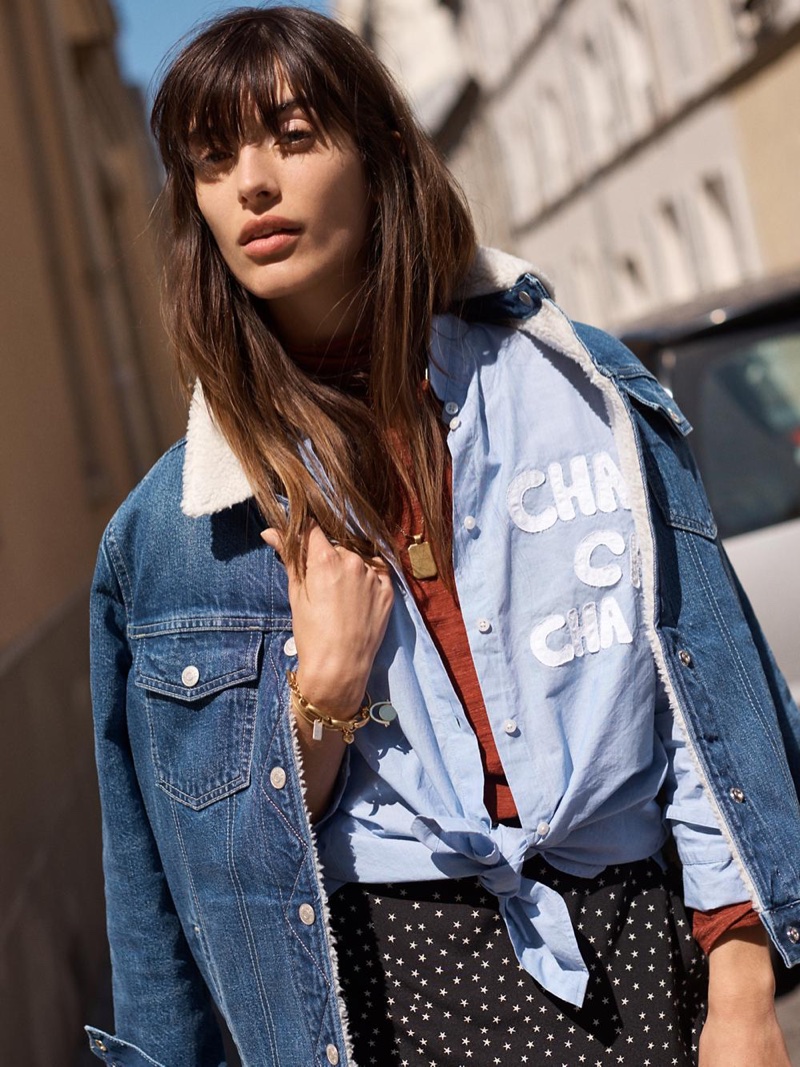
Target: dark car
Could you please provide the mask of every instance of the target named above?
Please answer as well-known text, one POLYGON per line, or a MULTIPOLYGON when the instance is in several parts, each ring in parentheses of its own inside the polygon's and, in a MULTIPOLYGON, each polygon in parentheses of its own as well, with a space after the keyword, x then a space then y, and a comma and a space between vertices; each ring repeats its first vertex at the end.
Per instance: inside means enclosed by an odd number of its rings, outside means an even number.
POLYGON ((621 334, 622 339, 671 392, 695 429, 690 439, 725 545, 743 582, 796 698, 800 695, 800 274, 740 287, 639 322, 621 334))

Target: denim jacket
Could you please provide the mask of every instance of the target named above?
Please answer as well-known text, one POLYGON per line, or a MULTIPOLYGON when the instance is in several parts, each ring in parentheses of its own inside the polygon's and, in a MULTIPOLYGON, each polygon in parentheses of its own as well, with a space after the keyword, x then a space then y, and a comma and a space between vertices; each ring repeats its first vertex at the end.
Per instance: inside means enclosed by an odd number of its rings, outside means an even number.
MULTIPOLYGON (((198 395, 193 403, 186 440, 169 451, 125 502, 109 525, 101 546, 92 596, 92 683, 103 823, 108 922, 114 980, 116 1037, 88 1028, 94 1054, 117 1067, 218 1067, 225 1061, 211 1000, 228 1023, 245 1067, 353 1066, 314 838, 306 813, 283 673, 293 645, 284 570, 258 536, 262 525, 245 477, 198 395)), ((789 965, 800 961, 800 718, 716 535, 716 528, 684 438, 690 428, 670 397, 621 344, 597 330, 569 322, 524 262, 483 250, 465 292, 469 317, 508 321, 581 364, 610 407, 618 449, 633 473, 633 511, 642 547, 643 594, 659 676, 752 900, 780 954, 789 965)))

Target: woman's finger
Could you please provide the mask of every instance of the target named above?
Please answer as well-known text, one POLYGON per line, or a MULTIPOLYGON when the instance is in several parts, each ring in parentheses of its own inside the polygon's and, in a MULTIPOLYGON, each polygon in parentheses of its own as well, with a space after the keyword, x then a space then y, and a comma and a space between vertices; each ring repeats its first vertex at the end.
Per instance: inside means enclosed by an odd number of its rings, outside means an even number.
POLYGON ((260 532, 260 536, 267 544, 277 552, 281 553, 283 549, 283 539, 279 532, 273 528, 268 528, 260 532))

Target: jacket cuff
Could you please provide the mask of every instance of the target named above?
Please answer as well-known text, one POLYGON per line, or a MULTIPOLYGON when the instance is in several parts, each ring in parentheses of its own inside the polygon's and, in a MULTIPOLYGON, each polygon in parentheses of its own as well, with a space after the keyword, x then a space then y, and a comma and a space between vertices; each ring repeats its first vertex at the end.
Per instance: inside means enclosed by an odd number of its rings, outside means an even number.
POLYGON ((94 1055, 105 1062, 110 1067, 164 1067, 135 1046, 87 1025, 85 1029, 89 1039, 90 1048, 94 1055))

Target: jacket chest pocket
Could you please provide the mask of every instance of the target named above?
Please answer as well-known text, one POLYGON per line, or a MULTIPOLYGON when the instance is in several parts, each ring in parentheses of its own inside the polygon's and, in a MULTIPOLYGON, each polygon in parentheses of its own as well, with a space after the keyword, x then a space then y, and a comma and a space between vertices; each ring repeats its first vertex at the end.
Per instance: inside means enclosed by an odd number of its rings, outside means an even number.
POLYGON ((263 635, 259 632, 215 630, 211 631, 187 631, 141 638, 137 642, 134 672, 134 683, 145 692, 153 760, 158 785, 174 799, 198 810, 249 785, 258 698, 259 661, 263 635))

